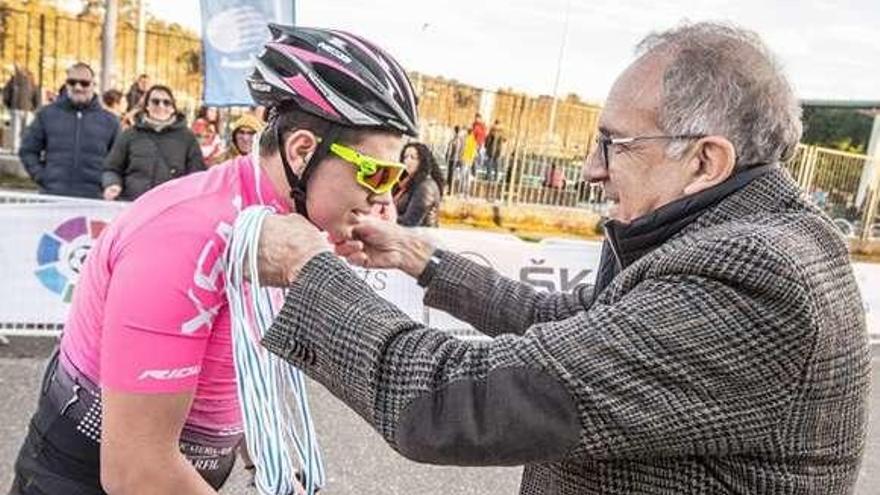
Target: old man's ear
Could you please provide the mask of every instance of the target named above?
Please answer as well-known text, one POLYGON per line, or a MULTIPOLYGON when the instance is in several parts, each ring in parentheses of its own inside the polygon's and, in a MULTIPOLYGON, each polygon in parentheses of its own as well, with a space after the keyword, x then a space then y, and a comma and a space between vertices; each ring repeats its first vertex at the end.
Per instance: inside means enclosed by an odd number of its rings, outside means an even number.
POLYGON ((694 179, 683 190, 687 196, 710 188, 723 182, 732 175, 736 173, 736 152, 732 143, 727 139, 721 136, 706 136, 695 143, 695 153, 689 161, 687 166, 692 168, 694 179))

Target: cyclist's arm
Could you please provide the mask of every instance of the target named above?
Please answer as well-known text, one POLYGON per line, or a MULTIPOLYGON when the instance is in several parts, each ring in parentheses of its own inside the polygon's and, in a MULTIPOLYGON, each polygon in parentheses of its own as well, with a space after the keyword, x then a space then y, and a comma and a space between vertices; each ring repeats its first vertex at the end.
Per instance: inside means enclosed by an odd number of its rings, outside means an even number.
POLYGON ((127 393, 104 389, 102 393, 104 419, 103 424, 101 450, 101 480, 104 490, 111 495, 123 494, 128 495, 167 493, 186 495, 216 494, 179 450, 179 437, 193 397, 193 392, 152 395, 127 393))
POLYGON ((223 243, 201 231, 214 231, 209 219, 207 229, 193 228, 193 212, 173 212, 169 210, 113 250, 108 261, 113 273, 106 294, 101 346, 101 385, 103 397, 103 415, 101 453, 101 479, 109 493, 164 493, 187 494, 215 493, 179 451, 179 436, 187 418, 216 316, 224 304, 222 273, 214 269, 223 252, 223 243))

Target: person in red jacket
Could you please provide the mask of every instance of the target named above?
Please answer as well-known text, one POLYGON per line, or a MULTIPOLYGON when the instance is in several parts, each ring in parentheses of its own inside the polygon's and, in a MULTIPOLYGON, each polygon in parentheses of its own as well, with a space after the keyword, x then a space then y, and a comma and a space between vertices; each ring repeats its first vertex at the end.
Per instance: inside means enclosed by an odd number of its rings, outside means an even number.
POLYGON ((471 132, 472 132, 477 145, 477 154, 474 163, 474 172, 482 165, 485 154, 485 146, 487 135, 487 129, 480 113, 476 113, 471 128, 471 132))

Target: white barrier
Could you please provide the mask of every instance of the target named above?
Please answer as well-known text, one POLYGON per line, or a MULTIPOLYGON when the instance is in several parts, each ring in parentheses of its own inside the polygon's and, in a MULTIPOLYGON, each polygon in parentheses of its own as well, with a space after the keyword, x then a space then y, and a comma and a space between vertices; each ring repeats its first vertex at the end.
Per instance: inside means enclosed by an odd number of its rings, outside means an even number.
MULTIPOLYGON (((0 315, 0 335, 53 335, 62 328, 81 265, 95 237, 128 204, 18 193, 0 192, 0 315)), ((444 247, 495 269, 506 276, 548 291, 569 291, 578 284, 593 281, 599 260, 601 243, 585 241, 547 240, 537 243, 524 242, 514 236, 482 232, 439 229, 425 231, 444 247)), ((424 307, 421 290, 412 279, 396 271, 357 270, 363 280, 378 293, 396 304, 415 319, 462 336, 476 335, 469 326, 445 313, 424 307)), ((854 263, 854 269, 861 288, 871 334, 880 339, 880 265, 854 263)))

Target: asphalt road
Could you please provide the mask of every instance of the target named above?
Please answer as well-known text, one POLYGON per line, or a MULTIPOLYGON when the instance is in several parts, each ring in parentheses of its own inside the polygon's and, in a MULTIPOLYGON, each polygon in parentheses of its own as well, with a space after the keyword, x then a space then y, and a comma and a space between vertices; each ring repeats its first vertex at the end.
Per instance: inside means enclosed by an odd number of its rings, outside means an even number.
MULTIPOLYGON (((318 386, 312 386, 310 397, 327 464, 329 484, 322 494, 339 495, 373 493, 418 495, 475 494, 516 494, 521 472, 520 468, 453 468, 422 465, 404 459, 391 450, 362 420, 318 386)), ((36 394, 43 365, 50 346, 43 342, 15 340, 10 346, 0 346, 0 382, 3 392, 0 402, 0 452, 0 493, 4 493, 11 482, 13 461, 36 402, 36 394)), ((876 495, 880 486, 880 407, 871 411, 868 447, 855 495, 876 495)), ((221 494, 256 494, 252 489, 247 488, 244 470, 238 465, 221 494)), ((880 352, 876 352, 872 364, 872 404, 880 404, 880 352)))

